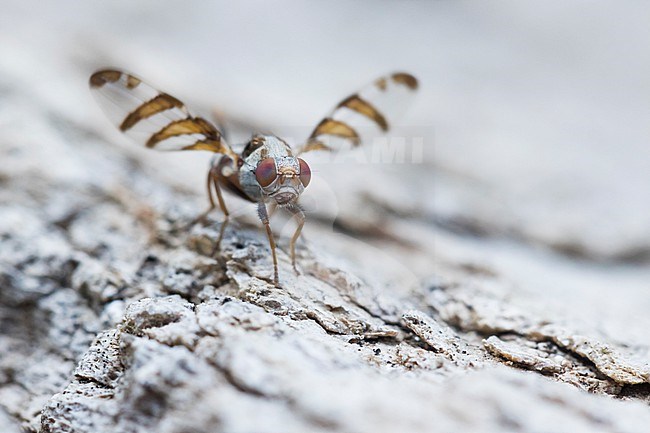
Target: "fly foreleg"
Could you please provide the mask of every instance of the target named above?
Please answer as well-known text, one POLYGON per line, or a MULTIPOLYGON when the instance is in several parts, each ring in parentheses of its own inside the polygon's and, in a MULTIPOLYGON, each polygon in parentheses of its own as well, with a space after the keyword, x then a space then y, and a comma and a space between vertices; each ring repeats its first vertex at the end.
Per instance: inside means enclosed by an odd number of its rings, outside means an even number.
MULTIPOLYGON (((212 181, 217 197, 220 208, 224 215, 224 219, 221 225, 218 238, 217 239, 212 254, 213 257, 219 249, 226 228, 229 222, 230 215, 225 203, 221 190, 219 183, 219 180, 215 173, 211 175, 212 181)), ((213 169, 209 172, 213 173, 213 169)))
POLYGON ((276 246, 272 231, 271 230, 268 213, 265 205, 263 201, 259 201, 258 204, 258 214, 260 219, 265 226, 266 232, 268 238, 271 251, 274 269, 274 282, 276 286, 279 285, 278 266, 276 251, 276 246))
POLYGON ((295 245, 300 235, 304 225, 305 219, 305 215, 304 211, 300 205, 296 203, 285 206, 285 208, 296 217, 298 225, 291 239, 290 244, 291 260, 294 271, 298 274, 300 273, 297 269, 296 264, 295 245))

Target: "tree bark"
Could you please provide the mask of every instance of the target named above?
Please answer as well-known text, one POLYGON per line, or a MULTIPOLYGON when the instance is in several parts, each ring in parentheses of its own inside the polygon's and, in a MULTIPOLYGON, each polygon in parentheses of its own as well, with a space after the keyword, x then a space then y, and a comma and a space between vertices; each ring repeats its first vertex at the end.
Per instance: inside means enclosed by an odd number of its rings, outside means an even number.
MULTIPOLYGON (((210 256, 219 227, 218 213, 205 226, 189 224, 201 210, 202 196, 162 182, 137 165, 148 164, 36 102, 26 104, 24 113, 46 134, 46 155, 34 153, 7 130, 3 130, 0 229, 2 244, 0 276, 0 409, 0 430, 41 432, 334 431, 504 431, 508 430, 641 431, 650 421, 647 408, 650 374, 647 366, 632 359, 643 355, 644 348, 610 343, 594 325, 584 333, 564 324, 568 319, 509 297, 514 289, 490 268, 456 261, 425 244, 434 232, 447 233, 447 244, 464 242, 462 237, 399 207, 402 200, 381 204, 367 192, 352 191, 333 226, 364 241, 333 233, 323 213, 314 212, 298 251, 299 276, 293 272, 287 252, 287 237, 279 236, 280 288, 272 284, 272 265, 264 231, 240 216, 228 230, 218 255, 210 256), (414 265, 407 272, 398 260, 414 265)), ((37 141, 33 133, 24 140, 37 141)))
MULTIPOLYGON (((266 234, 250 206, 227 195, 233 214, 218 254, 211 256, 223 217, 215 210, 204 225, 191 223, 207 206, 202 180, 210 155, 157 154, 125 145, 95 109, 84 85, 91 70, 75 37, 60 52, 46 43, 29 53, 0 46, 0 232, 0 433, 57 433, 314 432, 646 432, 650 423, 650 339, 647 332, 646 280, 626 278, 630 260, 647 257, 647 239, 636 235, 610 243, 595 235, 603 222, 564 233, 560 216, 549 225, 540 224, 540 215, 521 203, 505 202, 471 175, 425 159, 416 164, 327 163, 312 154, 313 180, 303 198, 308 218, 298 247, 297 276, 287 253, 294 222, 280 212, 270 221, 276 233, 281 286, 276 288, 266 234), (606 261, 612 273, 597 268, 606 261)), ((110 18, 117 29, 133 11, 129 1, 110 18)), ((382 30, 394 24, 389 16, 382 30)), ((4 39, 13 31, 0 29, 4 39)))

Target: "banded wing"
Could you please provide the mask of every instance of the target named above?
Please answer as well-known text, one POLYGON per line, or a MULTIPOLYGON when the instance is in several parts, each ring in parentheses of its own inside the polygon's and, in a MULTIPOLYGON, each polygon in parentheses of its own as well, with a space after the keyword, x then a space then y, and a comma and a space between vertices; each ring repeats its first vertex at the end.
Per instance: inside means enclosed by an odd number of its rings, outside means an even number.
POLYGON ((414 98, 418 85, 417 78, 407 73, 399 72, 381 77, 357 93, 352 95, 340 102, 332 112, 318 124, 305 144, 299 149, 298 154, 315 150, 339 151, 359 146, 363 142, 389 131, 394 122, 404 113, 414 98))
POLYGON ((201 117, 193 116, 182 102, 169 94, 158 91, 135 76, 117 69, 105 69, 95 72, 90 78, 90 87, 98 103, 113 123, 124 133, 148 148, 167 151, 174 150, 205 150, 228 155, 236 161, 236 155, 222 137, 221 133, 213 124, 201 117))

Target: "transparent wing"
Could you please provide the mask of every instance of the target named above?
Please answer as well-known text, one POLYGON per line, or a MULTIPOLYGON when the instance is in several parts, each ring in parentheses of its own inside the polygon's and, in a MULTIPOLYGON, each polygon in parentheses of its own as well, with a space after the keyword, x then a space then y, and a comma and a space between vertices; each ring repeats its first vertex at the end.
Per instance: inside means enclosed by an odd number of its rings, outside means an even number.
POLYGON ((297 152, 301 153, 316 150, 338 151, 356 147, 388 131, 411 104, 418 87, 417 78, 407 73, 399 72, 381 77, 357 93, 352 95, 340 102, 332 112, 317 125, 307 141, 297 152))
POLYGON ((193 116, 181 101, 168 94, 157 90, 133 75, 116 69, 104 69, 96 72, 90 77, 90 88, 98 103, 115 126, 135 141, 149 148, 160 150, 205 150, 229 155, 236 160, 236 156, 219 131, 213 124, 201 117, 193 116))

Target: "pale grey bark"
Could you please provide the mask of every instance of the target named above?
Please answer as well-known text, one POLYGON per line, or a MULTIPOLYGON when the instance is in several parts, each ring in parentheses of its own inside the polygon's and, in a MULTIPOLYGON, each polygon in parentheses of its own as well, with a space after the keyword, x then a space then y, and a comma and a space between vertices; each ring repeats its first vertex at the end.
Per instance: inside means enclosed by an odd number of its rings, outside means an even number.
MULTIPOLYGON (((84 43, 75 38, 65 46, 39 45, 33 51, 0 47, 0 119, 0 432, 161 432, 493 432, 645 432, 650 424, 650 337, 648 332, 647 266, 627 263, 642 259, 648 247, 645 225, 631 226, 611 243, 607 234, 616 232, 616 218, 591 221, 596 204, 578 201, 568 223, 560 212, 547 222, 541 209, 563 204, 551 194, 541 202, 519 202, 497 179, 490 185, 486 173, 456 170, 428 157, 420 164, 369 164, 313 162, 314 180, 305 197, 307 224, 297 252, 300 275, 294 274, 287 251, 292 225, 282 213, 271 219, 278 236, 281 288, 272 285, 272 265, 266 238, 253 210, 227 196, 235 214, 218 255, 210 257, 222 218, 216 210, 205 226, 189 224, 208 205, 201 184, 209 156, 159 155, 120 145, 86 92, 85 80, 97 61, 92 48, 110 48, 104 40, 84 43)), ((126 14, 118 6, 106 22, 120 22, 126 14)), ((424 112, 442 101, 426 96, 424 112)), ((624 196, 611 208, 628 209, 624 196)))
POLYGON ((271 285, 272 267, 264 232, 242 218, 228 230, 220 254, 208 257, 218 232, 218 215, 206 226, 187 226, 203 203, 201 195, 189 195, 145 174, 117 148, 42 107, 27 103, 24 111, 48 133, 49 146, 59 146, 55 160, 26 152, 15 138, 3 141, 2 259, 0 393, 4 431, 84 432, 279 431, 504 431, 542 431, 558 425, 577 431, 641 431, 650 420, 647 407, 649 371, 642 361, 648 348, 611 342, 593 325, 584 335, 561 323, 569 319, 509 298, 509 284, 487 269, 446 260, 432 273, 425 264, 420 271, 437 280, 408 276, 391 262, 390 253, 436 261, 447 255, 395 243, 397 238, 439 229, 416 221, 408 231, 392 231, 404 216, 386 212, 382 232, 359 228, 364 219, 341 216, 343 223, 386 250, 338 236, 314 220, 299 250, 299 277, 292 272, 284 238, 280 240, 281 289, 271 285), (55 168, 82 164, 89 177, 55 168), (114 187, 94 183, 116 171, 114 187), (334 257, 341 247, 347 256, 334 257))

